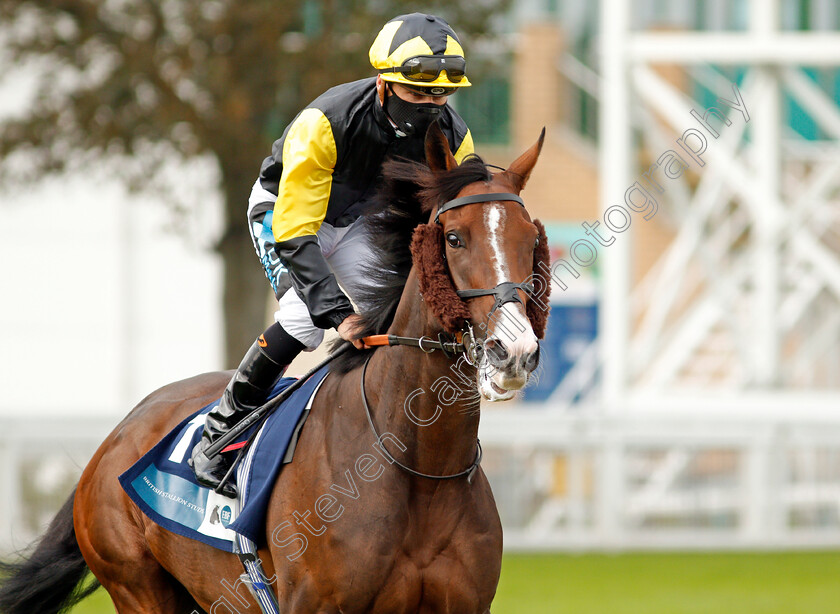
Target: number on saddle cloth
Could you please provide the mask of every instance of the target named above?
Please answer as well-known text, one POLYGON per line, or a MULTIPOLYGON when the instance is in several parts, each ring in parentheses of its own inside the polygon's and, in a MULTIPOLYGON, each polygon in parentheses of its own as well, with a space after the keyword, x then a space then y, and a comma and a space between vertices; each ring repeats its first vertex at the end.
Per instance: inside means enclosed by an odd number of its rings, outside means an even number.
MULTIPOLYGON (((200 428, 211 405, 188 417, 120 477, 120 483, 128 495, 152 521, 171 531, 229 552, 233 551, 233 542, 238 533, 256 542, 264 528, 265 512, 275 480, 284 463, 288 460, 316 392, 327 373, 325 366, 302 384, 279 409, 270 415, 245 457, 238 473, 240 500, 229 499, 197 484, 192 469, 187 465, 188 452, 201 436, 200 428)), ((285 388, 297 380, 286 379, 278 388, 285 388)))

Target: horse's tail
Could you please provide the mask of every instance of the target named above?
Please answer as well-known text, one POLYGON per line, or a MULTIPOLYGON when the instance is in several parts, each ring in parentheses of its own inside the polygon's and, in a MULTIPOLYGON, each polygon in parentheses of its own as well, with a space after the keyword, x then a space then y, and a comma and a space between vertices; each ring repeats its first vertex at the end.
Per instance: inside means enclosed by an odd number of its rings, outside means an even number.
POLYGON ((54 518, 47 531, 39 540, 33 552, 18 563, 0 563, 0 614, 57 614, 65 611, 89 595, 99 587, 98 581, 84 588, 81 583, 89 571, 76 539, 73 520, 74 491, 54 518))

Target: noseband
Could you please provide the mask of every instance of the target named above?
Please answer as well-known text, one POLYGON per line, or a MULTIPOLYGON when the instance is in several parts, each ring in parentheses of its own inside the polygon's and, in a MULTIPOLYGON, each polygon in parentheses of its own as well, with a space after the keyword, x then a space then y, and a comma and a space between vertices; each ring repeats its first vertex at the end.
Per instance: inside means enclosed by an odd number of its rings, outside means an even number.
POLYGON ((503 282, 491 289, 478 289, 456 290, 456 294, 463 299, 475 298, 480 296, 491 295, 495 296, 495 303, 488 315, 488 319, 492 319, 494 312, 506 303, 517 302, 525 306, 517 291, 520 289, 530 296, 534 294, 534 288, 533 284, 525 283, 503 282))

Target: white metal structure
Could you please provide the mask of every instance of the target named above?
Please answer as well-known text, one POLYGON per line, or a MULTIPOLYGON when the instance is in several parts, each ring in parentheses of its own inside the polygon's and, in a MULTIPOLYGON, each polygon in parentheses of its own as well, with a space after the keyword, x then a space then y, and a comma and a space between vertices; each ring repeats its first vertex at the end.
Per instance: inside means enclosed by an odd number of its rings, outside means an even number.
POLYGON ((633 181, 643 180, 644 169, 634 168, 638 153, 633 140, 636 134, 653 160, 668 148, 686 155, 674 143, 685 130, 702 128, 692 111, 702 116, 707 110, 656 70, 666 64, 686 67, 719 97, 715 107, 729 113, 730 126, 710 117, 709 123, 721 133, 717 140, 706 133, 705 165, 688 181, 669 181, 659 194, 677 231, 670 246, 645 279, 631 290, 629 241, 619 241, 604 251, 602 342, 604 403, 612 409, 632 398, 640 406, 666 395, 675 409, 697 395, 686 390, 728 389, 735 400, 757 393, 785 390, 794 406, 803 405, 794 391, 816 386, 834 390, 830 405, 840 402, 840 221, 837 192, 840 181, 840 107, 804 73, 801 67, 840 67, 840 34, 833 32, 793 32, 780 30, 779 0, 749 0, 748 28, 741 32, 655 32, 631 30, 630 18, 634 2, 603 0, 601 7, 601 186, 602 212, 620 202, 633 181), (815 120, 831 140, 817 144, 789 138, 780 109, 784 90, 815 120), (749 117, 729 109, 723 99, 736 100, 732 85, 710 65, 746 67, 740 89, 749 117))
POLYGON ((761 420, 739 416, 739 405, 718 405, 717 409, 728 416, 710 419, 698 413, 693 416, 663 412, 617 415, 571 415, 566 412, 496 412, 483 415, 480 436, 486 451, 484 467, 490 477, 505 529, 505 547, 510 550, 599 549, 764 549, 840 547, 840 420, 802 422, 794 417, 761 420))
MULTIPOLYGON (((837 547, 840 543, 840 142, 839 104, 806 74, 804 67, 840 67, 840 33, 781 31, 779 0, 744 0, 746 29, 721 32, 654 32, 632 27, 640 0, 601 0, 598 75, 569 55, 557 62, 566 77, 600 100, 600 190, 603 217, 638 180, 659 201, 659 217, 672 223, 673 240, 640 284, 632 282, 630 231, 602 250, 602 300, 599 348, 590 348, 544 408, 485 415, 481 432, 503 513, 508 548, 738 548, 837 547), (809 142, 790 133, 782 113, 782 94, 790 96, 819 126, 825 140, 809 142), (694 167, 678 181, 658 176, 659 192, 639 159, 655 160, 669 150, 679 151, 694 167), (706 131, 702 167, 676 142, 689 129, 706 131), (686 81, 674 77, 674 65, 681 67, 683 78, 703 84, 719 101, 710 105, 693 100, 685 93, 686 81), (707 121, 721 135, 716 139, 697 121, 711 105, 728 112, 729 126, 719 117, 707 121), (576 407, 570 402, 601 373, 601 396, 576 407), (722 71, 735 67, 745 70, 736 92, 722 71), (735 102, 742 96, 746 112, 731 110, 720 98, 735 102), (527 506, 505 509, 506 496, 527 506)), ((633 226, 644 224, 641 213, 633 212, 633 226)), ((837 9, 822 1, 820 11, 837 9)))

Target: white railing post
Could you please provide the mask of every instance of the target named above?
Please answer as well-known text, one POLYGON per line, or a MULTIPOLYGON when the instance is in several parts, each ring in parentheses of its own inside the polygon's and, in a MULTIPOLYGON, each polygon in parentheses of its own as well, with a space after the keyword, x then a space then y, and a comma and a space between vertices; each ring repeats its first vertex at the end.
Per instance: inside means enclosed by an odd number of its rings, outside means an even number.
POLYGON ((5 437, 0 437, 0 486, 3 494, 0 498, 0 527, 3 531, 0 535, 0 544, 4 544, 2 552, 23 547, 25 544, 19 543, 12 532, 14 527, 19 527, 22 519, 22 505, 20 471, 21 471, 17 447, 11 440, 5 437))
MULTIPOLYGON (((613 205, 623 205, 625 192, 630 184, 632 144, 631 140, 630 99, 626 45, 629 32, 629 0, 601 0, 600 57, 601 73, 603 77, 600 104, 599 147, 599 169, 600 210, 603 215, 613 205)), ((599 319, 599 335, 603 367, 603 397, 608 410, 621 399, 628 383, 627 354, 629 331, 630 233, 618 237, 612 245, 603 249, 603 271, 601 308, 599 319)))

